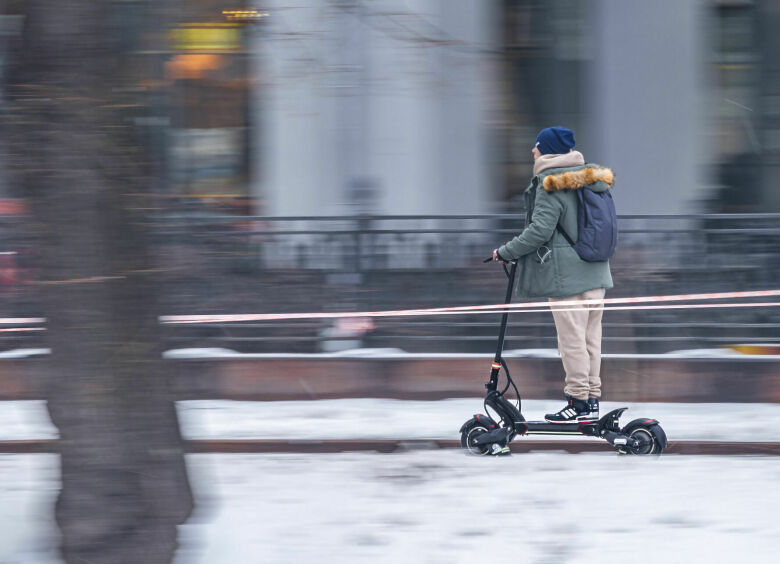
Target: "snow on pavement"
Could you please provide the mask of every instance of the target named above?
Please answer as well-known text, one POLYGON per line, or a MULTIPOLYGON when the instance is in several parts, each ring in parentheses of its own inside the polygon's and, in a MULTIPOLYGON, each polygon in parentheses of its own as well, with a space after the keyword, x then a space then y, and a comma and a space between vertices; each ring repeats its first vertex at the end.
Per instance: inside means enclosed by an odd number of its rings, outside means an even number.
MULTIPOLYGON (((415 401, 368 398, 330 400, 255 402, 220 400, 197 400, 177 402, 177 410, 184 437, 188 439, 269 439, 305 440, 355 439, 457 439, 460 426, 475 413, 484 412, 481 398, 432 401, 415 401)), ((629 406, 621 419, 622 424, 640 417, 652 417, 660 421, 670 440, 769 441, 780 441, 780 404, 710 404, 601 402, 602 414, 617 407, 629 406)), ((45 401, 41 400, 0 401, 0 440, 57 439, 58 433, 48 416, 45 401)), ((522 403, 526 418, 542 418, 544 413, 558 410, 562 405, 561 401, 527 400, 522 403)), ((551 436, 521 437, 517 440, 550 440, 551 436)))
MULTIPOLYGON (((482 398, 452 399, 437 401, 418 401, 366 398, 330 400, 255 402, 220 400, 197 400, 176 402, 183 435, 188 439, 284 439, 307 440, 343 439, 458 439, 461 425, 475 413, 484 413, 482 398)), ((601 402, 601 414, 622 406, 630 407, 620 419, 623 424, 640 417, 651 417, 659 420, 670 440, 780 441, 780 404, 705 404, 601 402)), ((527 419, 540 419, 547 413, 559 410, 564 405, 561 400, 524 400, 523 412, 527 419)), ((552 440, 553 436, 522 437, 516 440, 552 440)), ((570 441, 570 436, 558 437, 570 441)))
POLYGON ((773 515, 780 498, 776 484, 780 476, 780 457, 622 457, 612 454, 531 453, 503 458, 469 457, 456 450, 381 455, 366 453, 322 455, 189 455, 187 461, 198 504, 194 518, 181 528, 182 547, 175 564, 226 562, 303 563, 468 563, 490 561, 534 563, 605 564, 741 561, 748 557, 752 563, 776 562, 780 525, 773 515))
POLYGON ((17 400, 13 401, 0 401, 0 440, 8 441, 13 440, 32 440, 55 439, 59 438, 58 430, 53 424, 48 413, 45 400, 17 400))
POLYGON ((59 465, 58 455, 51 454, 18 455, 0 454, 0 529, 1 533, 0 552, 0 564, 53 564, 61 562, 56 553, 56 547, 59 541, 59 533, 54 520, 54 505, 60 488, 59 465))
MULTIPOLYGON (((386 454, 362 453, 320 454, 187 454, 187 464, 197 503, 193 517, 180 528, 180 547, 175 564, 247 563, 294 564, 305 562, 330 563, 453 564, 500 560, 536 564, 605 564, 749 561, 753 564, 775 563, 780 527, 773 510, 780 502, 780 457, 746 456, 702 456, 622 457, 612 453, 579 454, 533 453, 497 458, 467 456, 457 449, 386 454)), ((59 564, 54 548, 59 539, 51 517, 59 481, 57 456, 47 454, 0 455, 0 525, 3 531, 0 563, 59 564)))

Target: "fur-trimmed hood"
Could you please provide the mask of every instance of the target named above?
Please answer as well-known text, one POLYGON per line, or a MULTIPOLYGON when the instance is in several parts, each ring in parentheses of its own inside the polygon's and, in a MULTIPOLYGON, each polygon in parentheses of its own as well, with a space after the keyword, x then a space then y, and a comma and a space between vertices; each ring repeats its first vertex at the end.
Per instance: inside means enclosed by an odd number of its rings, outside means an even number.
MULTIPOLYGON (((614 181, 614 174, 612 170, 608 168, 595 165, 588 165, 583 168, 547 174, 544 178, 542 182, 545 191, 551 192, 570 189, 576 189, 602 182, 606 185, 606 189, 611 188, 614 181)), ((595 191, 601 191, 596 188, 595 191)))

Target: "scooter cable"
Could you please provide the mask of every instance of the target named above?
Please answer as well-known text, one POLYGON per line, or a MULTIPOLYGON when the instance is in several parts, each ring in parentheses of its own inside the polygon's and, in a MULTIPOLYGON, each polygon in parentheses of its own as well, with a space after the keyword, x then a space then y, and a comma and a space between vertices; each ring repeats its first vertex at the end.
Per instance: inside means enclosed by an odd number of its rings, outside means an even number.
POLYGON ((501 393, 503 396, 511 384, 515 392, 518 411, 522 412, 521 407, 521 401, 519 391, 510 373, 505 358, 501 357, 500 361, 506 373, 507 383, 501 393))

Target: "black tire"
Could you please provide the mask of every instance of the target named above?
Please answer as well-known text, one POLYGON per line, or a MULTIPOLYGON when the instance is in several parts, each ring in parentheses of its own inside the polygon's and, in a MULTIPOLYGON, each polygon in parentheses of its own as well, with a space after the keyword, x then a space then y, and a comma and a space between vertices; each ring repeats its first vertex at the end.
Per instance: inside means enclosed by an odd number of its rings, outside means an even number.
POLYGON ((618 451, 622 454, 645 455, 650 455, 659 456, 667 445, 666 435, 660 425, 655 424, 649 425, 642 425, 630 424, 623 430, 628 436, 639 441, 638 447, 623 447, 618 451))
POLYGON ((488 444, 482 445, 475 445, 473 442, 477 437, 485 433, 489 432, 489 430, 485 424, 472 419, 463 426, 461 432, 461 447, 470 454, 475 455, 487 455, 490 450, 488 444))

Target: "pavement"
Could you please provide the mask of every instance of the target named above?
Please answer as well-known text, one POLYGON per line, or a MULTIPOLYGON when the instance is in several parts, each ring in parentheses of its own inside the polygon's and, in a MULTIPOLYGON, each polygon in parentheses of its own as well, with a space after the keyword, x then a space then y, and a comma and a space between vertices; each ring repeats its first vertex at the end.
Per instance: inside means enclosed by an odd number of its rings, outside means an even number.
MULTIPOLYGON (((458 440, 460 426, 475 413, 484 413, 482 398, 451 399, 436 401, 416 401, 369 398, 327 400, 256 402, 252 401, 202 400, 179 401, 176 405, 183 436, 187 440, 208 441, 245 440, 458 440)), ((622 417, 621 424, 636 418, 652 417, 660 422, 670 441, 780 442, 780 404, 756 403, 701 404, 681 403, 622 403, 603 401, 601 405, 602 414, 618 407, 629 407, 622 417)), ((57 428, 50 421, 44 400, 0 401, 0 441, 51 440, 58 438, 57 428)), ((557 411, 564 404, 559 400, 525 400, 522 405, 526 419, 541 419, 546 412, 557 411)), ((528 436, 521 440, 572 440, 568 437, 528 436)), ((582 437, 582 440, 599 441, 594 438, 582 437)))

